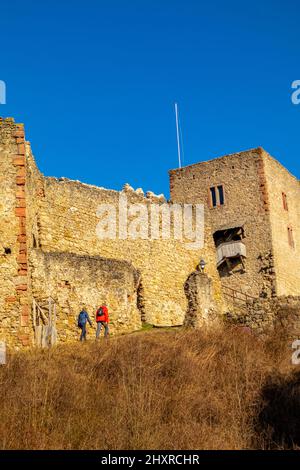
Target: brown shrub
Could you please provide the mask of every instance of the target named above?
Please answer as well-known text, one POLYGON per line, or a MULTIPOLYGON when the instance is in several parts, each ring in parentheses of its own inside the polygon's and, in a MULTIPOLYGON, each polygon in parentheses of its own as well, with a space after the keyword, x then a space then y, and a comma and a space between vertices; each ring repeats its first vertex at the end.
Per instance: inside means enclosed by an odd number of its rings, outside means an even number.
POLYGON ((154 331, 130 335, 94 343, 59 346, 50 350, 14 354, 9 357, 8 364, 0 368, 0 445, 2 449, 239 449, 258 447, 265 448, 269 446, 269 436, 265 437, 262 418, 259 433, 257 421, 267 401, 261 393, 268 378, 280 370, 284 371, 289 367, 277 348, 273 354, 271 344, 239 330, 212 333, 185 329, 173 331, 154 331))

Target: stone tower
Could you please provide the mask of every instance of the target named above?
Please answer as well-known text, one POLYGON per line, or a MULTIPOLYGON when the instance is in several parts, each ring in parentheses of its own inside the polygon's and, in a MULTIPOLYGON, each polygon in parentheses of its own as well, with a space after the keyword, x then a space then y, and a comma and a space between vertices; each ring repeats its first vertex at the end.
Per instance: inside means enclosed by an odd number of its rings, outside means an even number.
POLYGON ((170 171, 170 193, 173 201, 195 203, 203 202, 206 207, 206 213, 212 228, 212 235, 215 245, 217 267, 223 286, 243 291, 257 297, 300 295, 300 182, 277 161, 261 148, 251 150, 229 155, 170 171))

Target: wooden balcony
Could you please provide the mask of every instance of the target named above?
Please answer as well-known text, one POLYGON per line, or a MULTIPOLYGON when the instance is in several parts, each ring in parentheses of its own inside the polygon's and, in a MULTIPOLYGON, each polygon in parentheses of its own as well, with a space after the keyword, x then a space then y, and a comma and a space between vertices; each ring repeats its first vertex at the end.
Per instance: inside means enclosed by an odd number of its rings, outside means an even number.
POLYGON ((217 248, 217 267, 218 267, 224 262, 229 259, 235 258, 239 258, 240 257, 241 259, 246 258, 246 247, 244 243, 240 240, 236 240, 238 241, 232 241, 221 243, 217 248))

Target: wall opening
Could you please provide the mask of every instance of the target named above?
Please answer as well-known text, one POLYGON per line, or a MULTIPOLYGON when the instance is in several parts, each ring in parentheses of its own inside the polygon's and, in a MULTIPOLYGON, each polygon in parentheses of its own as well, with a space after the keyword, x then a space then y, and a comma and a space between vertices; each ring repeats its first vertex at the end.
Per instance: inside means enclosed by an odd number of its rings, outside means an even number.
POLYGON ((215 187, 211 187, 210 189, 211 203, 212 207, 216 207, 217 205, 216 193, 216 189, 215 187))
POLYGON ((288 240, 290 247, 294 249, 295 247, 294 241, 293 228, 290 226, 288 226, 288 240))
POLYGON ((210 207, 216 207, 224 205, 225 201, 224 185, 216 185, 216 186, 210 187, 209 194, 209 203, 210 207))
POLYGON ((243 242, 244 234, 244 230, 242 226, 236 227, 229 227, 216 231, 213 236, 217 253, 217 267, 221 277, 227 276, 237 271, 241 273, 245 272, 246 245, 243 242))
POLYGON ((224 203, 224 190, 222 185, 220 185, 216 188, 218 189, 219 203, 221 205, 225 204, 224 203))
POLYGON ((143 324, 144 322, 145 324, 146 320, 145 304, 144 297, 144 290, 141 278, 140 279, 137 288, 137 307, 140 312, 141 316, 141 320, 143 324))
POLYGON ((282 192, 282 196, 283 206, 284 210, 288 211, 288 206, 287 197, 286 193, 282 192))

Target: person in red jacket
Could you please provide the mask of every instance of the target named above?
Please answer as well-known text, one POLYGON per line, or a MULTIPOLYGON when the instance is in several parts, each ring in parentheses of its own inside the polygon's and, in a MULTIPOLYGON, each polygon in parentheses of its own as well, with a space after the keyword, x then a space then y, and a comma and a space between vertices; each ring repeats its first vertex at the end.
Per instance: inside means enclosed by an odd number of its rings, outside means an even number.
POLYGON ((104 335, 107 339, 109 333, 109 329, 108 325, 109 321, 108 309, 106 304, 103 304, 97 309, 96 314, 96 321, 97 325, 96 334, 96 339, 98 339, 99 338, 102 326, 103 326, 105 330, 104 335))

